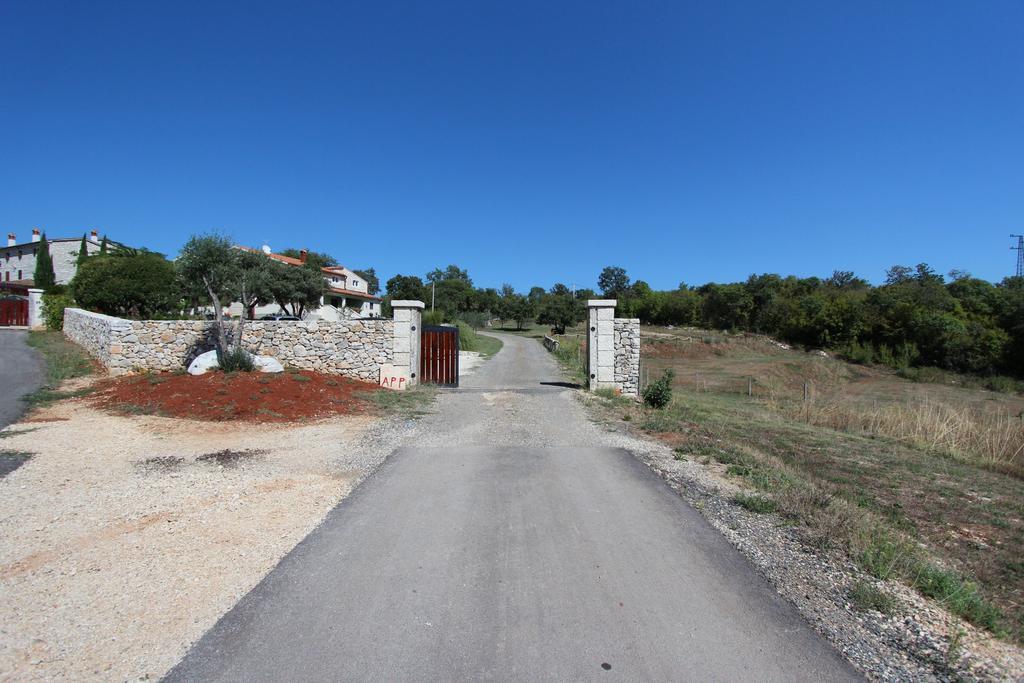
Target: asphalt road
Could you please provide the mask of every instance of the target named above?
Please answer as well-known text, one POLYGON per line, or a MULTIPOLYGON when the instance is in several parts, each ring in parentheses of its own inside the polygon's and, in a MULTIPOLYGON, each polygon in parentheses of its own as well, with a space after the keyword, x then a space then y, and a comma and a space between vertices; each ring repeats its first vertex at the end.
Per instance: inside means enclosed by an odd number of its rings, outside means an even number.
POLYGON ((39 388, 44 380, 44 371, 42 361, 37 352, 26 344, 27 332, 23 330, 16 330, 0 328, 0 429, 19 419, 26 407, 20 397, 39 388))
POLYGON ((849 680, 858 676, 700 515, 627 451, 608 448, 607 436, 590 422, 563 386, 553 361, 536 341, 506 336, 504 349, 458 389, 440 396, 437 413, 423 419, 413 442, 396 453, 205 635, 166 679, 173 681, 576 679, 661 680, 849 680))

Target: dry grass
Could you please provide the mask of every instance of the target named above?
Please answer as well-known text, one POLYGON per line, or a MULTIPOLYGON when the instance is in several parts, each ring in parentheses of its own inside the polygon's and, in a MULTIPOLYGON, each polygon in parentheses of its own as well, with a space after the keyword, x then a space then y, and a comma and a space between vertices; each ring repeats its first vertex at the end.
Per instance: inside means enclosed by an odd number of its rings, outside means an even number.
POLYGON ((833 399, 810 401, 805 405, 790 403, 784 409, 777 402, 771 405, 794 419, 803 419, 812 424, 842 431, 894 438, 927 451, 951 456, 1024 478, 1024 421, 1005 412, 982 411, 967 405, 958 405, 930 400, 910 404, 894 403, 870 406, 858 402, 833 399))
POLYGON ((971 622, 1018 643, 1024 642, 1024 445, 1024 428, 1018 416, 1024 409, 1024 397, 964 386, 909 381, 886 369, 853 365, 818 354, 783 349, 766 339, 644 327, 641 362, 652 379, 667 367, 676 370, 675 397, 668 409, 654 410, 607 401, 613 415, 657 436, 676 449, 676 456, 710 467, 751 489, 737 504, 760 510, 772 507, 797 526, 811 545, 840 549, 873 577, 897 578, 971 622))

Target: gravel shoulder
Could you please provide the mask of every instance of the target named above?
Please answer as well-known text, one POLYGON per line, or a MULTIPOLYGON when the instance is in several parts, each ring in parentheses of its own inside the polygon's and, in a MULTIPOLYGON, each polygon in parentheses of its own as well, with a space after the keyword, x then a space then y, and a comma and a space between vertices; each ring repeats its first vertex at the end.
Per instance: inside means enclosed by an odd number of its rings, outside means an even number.
POLYGON ((409 419, 347 416, 304 425, 250 425, 111 415, 89 407, 83 400, 69 400, 35 412, 29 418, 4 430, 3 448, 32 453, 30 460, 0 480, 0 618, 0 680, 123 680, 163 676, 201 634, 250 589, 413 430, 409 419))
POLYGON ((800 529, 775 515, 750 513, 733 502, 733 497, 743 490, 726 473, 724 464, 677 460, 669 446, 621 421, 602 399, 581 391, 575 395, 609 442, 627 450, 658 474, 746 557, 777 593, 796 606, 805 619, 867 677, 874 680, 1024 680, 1024 652, 953 615, 935 601, 926 599, 897 581, 879 581, 867 575, 844 555, 812 546, 802 537, 800 529), (901 608, 890 617, 873 610, 859 610, 851 603, 850 590, 859 581, 881 586, 900 601, 901 608))

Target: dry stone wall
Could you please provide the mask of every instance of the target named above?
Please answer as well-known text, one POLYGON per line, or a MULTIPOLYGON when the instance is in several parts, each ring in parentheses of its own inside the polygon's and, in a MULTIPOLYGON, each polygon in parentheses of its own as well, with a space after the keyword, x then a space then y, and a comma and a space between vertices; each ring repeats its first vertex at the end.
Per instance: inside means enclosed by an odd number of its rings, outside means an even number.
MULTIPOLYGON (((386 319, 331 321, 252 321, 245 324, 243 344, 251 353, 275 357, 284 365, 368 381, 378 382, 380 367, 394 361, 394 321, 386 319)), ((84 348, 114 374, 143 370, 177 370, 185 368, 196 356, 214 348, 215 330, 213 321, 170 320, 166 321, 143 321, 127 320, 68 307, 65 311, 64 335, 84 348)))
POLYGON ((615 318, 614 323, 614 382, 620 389, 623 395, 635 396, 639 394, 640 366, 640 319, 623 319, 615 318))

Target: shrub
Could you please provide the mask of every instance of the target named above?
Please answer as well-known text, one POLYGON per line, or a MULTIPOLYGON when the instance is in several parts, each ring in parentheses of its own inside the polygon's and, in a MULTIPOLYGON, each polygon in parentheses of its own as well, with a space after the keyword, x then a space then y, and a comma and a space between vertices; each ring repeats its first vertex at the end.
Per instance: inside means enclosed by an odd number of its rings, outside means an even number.
POLYGON ((666 369, 661 377, 653 382, 643 390, 643 400, 645 404, 654 408, 663 408, 671 402, 672 396, 672 382, 674 378, 674 371, 671 369, 666 369))
POLYGON ((734 498, 734 502, 753 513, 764 514, 776 512, 778 508, 776 502, 769 498, 758 495, 750 495, 739 493, 734 498))
POLYGON ((891 615, 897 611, 899 604, 896 598, 866 581, 859 581, 850 589, 849 596, 852 604, 861 611, 874 610, 886 615, 891 615))
POLYGON ((255 368, 254 360, 251 355, 243 349, 239 348, 234 348, 225 352, 217 351, 218 364, 223 372, 252 372, 255 368))
POLYGON ((83 308, 110 315, 143 318, 176 312, 181 296, 176 278, 174 265, 159 254, 146 252, 139 255, 95 257, 88 258, 79 268, 71 284, 77 301, 83 308))
POLYGON ((482 329, 486 327, 487 323, 491 316, 488 312, 470 311, 464 311, 459 313, 457 317, 459 321, 466 323, 470 327, 474 329, 482 329))
POLYGON ((422 324, 425 325, 437 326, 443 324, 445 319, 444 311, 439 309, 431 311, 425 311, 422 315, 422 324))
POLYGON ((45 323, 48 328, 52 330, 63 330, 64 309, 68 307, 73 307, 75 302, 68 294, 44 293, 43 298, 42 312, 45 323))

